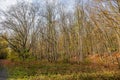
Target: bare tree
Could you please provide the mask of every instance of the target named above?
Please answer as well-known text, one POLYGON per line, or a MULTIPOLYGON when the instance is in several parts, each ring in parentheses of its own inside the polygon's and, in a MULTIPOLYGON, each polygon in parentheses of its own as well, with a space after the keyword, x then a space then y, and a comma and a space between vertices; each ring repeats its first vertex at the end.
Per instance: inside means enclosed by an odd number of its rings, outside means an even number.
POLYGON ((38 17, 37 15, 39 10, 37 9, 40 9, 36 7, 29 3, 25 2, 21 2, 19 3, 18 3, 10 8, 8 11, 4 12, 2 12, 2 13, 4 17, 3 21, 1 22, 2 26, 3 27, 7 29, 9 36, 10 37, 7 37, 3 36, 4 39, 9 43, 11 48, 20 54, 18 55, 24 59, 28 56, 28 52, 29 53, 31 49, 33 44, 34 44, 34 40, 36 36, 34 35, 36 35, 37 27, 37 23, 38 17))

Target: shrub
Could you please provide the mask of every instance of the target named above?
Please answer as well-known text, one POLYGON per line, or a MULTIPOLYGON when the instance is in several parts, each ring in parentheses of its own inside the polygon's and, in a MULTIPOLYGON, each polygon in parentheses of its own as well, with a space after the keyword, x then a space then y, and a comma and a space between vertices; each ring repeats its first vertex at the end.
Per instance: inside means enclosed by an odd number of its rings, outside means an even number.
POLYGON ((1 50, 0 53, 0 59, 6 59, 8 55, 8 50, 4 49, 6 50, 1 50))
POLYGON ((12 61, 20 61, 20 58, 18 57, 18 53, 17 53, 12 50, 11 50, 9 54, 8 55, 8 59, 12 61))
POLYGON ((5 40, 0 37, 0 59, 6 59, 8 54, 9 53, 8 44, 5 40))

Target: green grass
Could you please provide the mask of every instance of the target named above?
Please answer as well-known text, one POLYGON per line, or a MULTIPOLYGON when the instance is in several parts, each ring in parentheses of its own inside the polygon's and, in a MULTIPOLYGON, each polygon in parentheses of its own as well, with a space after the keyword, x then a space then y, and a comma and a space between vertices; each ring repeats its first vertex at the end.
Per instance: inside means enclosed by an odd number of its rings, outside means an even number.
POLYGON ((102 73, 84 73, 72 74, 66 75, 68 74, 64 75, 58 74, 54 75, 50 74, 46 75, 42 75, 30 76, 29 77, 27 76, 23 78, 15 78, 17 79, 13 78, 8 79, 11 80, 120 80, 120 74, 118 73, 109 72, 106 72, 102 73))
POLYGON ((64 63, 60 62, 56 63, 40 62, 34 61, 36 62, 14 62, 17 63, 13 66, 7 66, 9 77, 9 79, 7 80, 120 80, 120 76, 119 69, 117 72, 115 71, 102 70, 99 66, 96 68, 88 64, 79 64, 81 65, 76 64, 64 63))

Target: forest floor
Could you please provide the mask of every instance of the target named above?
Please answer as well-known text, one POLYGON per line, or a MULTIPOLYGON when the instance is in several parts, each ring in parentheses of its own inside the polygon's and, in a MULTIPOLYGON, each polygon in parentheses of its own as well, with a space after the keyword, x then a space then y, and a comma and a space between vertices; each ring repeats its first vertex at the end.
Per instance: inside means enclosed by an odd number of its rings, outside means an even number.
MULTIPOLYGON (((61 61, 55 62, 57 63, 52 63, 45 61, 36 61, 32 60, 28 61, 16 61, 4 60, 0 60, 1 63, 3 67, 1 69, 0 76, 4 76, 2 78, 4 78, 3 80, 6 80, 7 77, 9 78, 7 80, 91 80, 120 80, 120 70, 117 63, 116 58, 116 56, 119 57, 119 54, 115 54, 111 56, 110 57, 107 53, 106 55, 101 55, 103 56, 97 55, 90 55, 84 62, 79 64, 72 62, 66 63, 61 61), (114 63, 113 61, 114 59, 114 63)), ((0 79, 1 80, 3 79, 0 78, 0 79)))

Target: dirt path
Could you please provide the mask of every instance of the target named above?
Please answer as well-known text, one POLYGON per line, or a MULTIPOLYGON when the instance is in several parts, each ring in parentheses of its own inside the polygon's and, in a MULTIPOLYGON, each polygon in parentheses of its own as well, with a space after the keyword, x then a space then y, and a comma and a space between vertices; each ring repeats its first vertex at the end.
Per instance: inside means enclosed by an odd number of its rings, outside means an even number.
POLYGON ((8 77, 7 70, 3 65, 0 59, 0 80, 7 80, 8 77))

